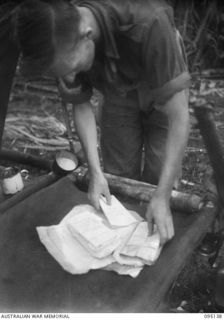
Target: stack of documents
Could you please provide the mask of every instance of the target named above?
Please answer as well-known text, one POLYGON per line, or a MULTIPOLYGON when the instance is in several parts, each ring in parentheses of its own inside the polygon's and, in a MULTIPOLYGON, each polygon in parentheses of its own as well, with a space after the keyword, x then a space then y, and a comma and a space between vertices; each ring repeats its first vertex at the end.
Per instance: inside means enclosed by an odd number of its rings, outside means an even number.
POLYGON ((147 222, 142 219, 136 212, 128 211, 113 195, 109 206, 103 197, 100 201, 101 211, 97 211, 91 205, 83 205, 75 206, 64 218, 59 224, 47 227, 36 227, 40 240, 48 251, 65 270, 73 274, 81 274, 86 273, 92 269, 102 269, 114 271, 120 274, 137 277, 145 265, 150 265, 154 263, 158 257, 161 251, 160 241, 158 232, 156 231, 149 237, 147 222))

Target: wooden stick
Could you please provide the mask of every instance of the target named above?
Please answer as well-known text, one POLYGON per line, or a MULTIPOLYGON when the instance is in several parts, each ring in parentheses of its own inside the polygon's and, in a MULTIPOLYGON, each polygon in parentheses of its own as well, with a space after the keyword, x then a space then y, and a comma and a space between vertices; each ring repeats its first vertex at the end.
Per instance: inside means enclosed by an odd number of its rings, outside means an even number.
MULTIPOLYGON (((113 192, 123 196, 127 196, 133 199, 146 202, 150 201, 156 189, 156 186, 146 183, 130 179, 109 174, 106 173, 105 176, 108 182, 111 192, 113 192)), ((197 212, 202 209, 204 203, 204 199, 194 194, 183 193, 183 192, 173 190, 171 195, 170 204, 172 210, 178 211, 182 211, 192 213, 197 212)), ((68 177, 76 183, 80 183, 84 186, 87 186, 89 181, 86 168, 81 168, 81 167, 68 177)))

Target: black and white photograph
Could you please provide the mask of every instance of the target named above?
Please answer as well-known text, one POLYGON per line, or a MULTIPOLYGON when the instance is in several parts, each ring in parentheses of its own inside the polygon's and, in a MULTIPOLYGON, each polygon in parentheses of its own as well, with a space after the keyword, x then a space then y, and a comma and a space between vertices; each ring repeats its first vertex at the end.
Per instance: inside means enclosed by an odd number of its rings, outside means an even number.
POLYGON ((0 0, 0 315, 1 319, 77 319, 78 315, 98 320, 102 317, 133 319, 170 319, 174 317, 200 319, 222 319, 224 310, 224 50, 224 2, 219 0, 0 0))

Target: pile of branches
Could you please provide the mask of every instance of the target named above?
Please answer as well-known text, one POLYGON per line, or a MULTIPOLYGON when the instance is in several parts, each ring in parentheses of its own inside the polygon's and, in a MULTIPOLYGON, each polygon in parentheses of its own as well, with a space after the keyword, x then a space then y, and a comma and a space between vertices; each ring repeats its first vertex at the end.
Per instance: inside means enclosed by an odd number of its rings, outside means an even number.
POLYGON ((21 114, 17 115, 9 114, 6 120, 4 134, 4 139, 12 142, 10 146, 15 145, 20 148, 29 149, 37 149, 49 151, 52 151, 64 149, 68 149, 69 144, 67 138, 65 137, 66 129, 63 123, 61 122, 53 116, 34 116, 21 114))
POLYGON ((184 40, 187 55, 191 72, 211 68, 219 68, 223 66, 224 60, 224 7, 221 3, 221 1, 216 0, 212 1, 208 0, 190 0, 186 1, 178 0, 168 0, 174 9, 176 24, 181 33, 184 40))

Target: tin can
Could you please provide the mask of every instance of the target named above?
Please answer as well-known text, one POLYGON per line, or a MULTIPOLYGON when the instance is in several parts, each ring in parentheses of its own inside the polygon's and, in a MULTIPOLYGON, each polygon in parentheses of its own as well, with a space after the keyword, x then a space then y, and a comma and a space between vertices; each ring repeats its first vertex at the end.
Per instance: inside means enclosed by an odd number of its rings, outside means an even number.
POLYGON ((17 192, 22 190, 24 187, 23 181, 22 178, 20 171, 17 167, 6 167, 1 173, 1 186, 4 193, 4 194, 8 195, 17 193, 17 192))
POLYGON ((72 153, 68 151, 64 150, 65 151, 60 151, 60 152, 56 154, 56 157, 54 161, 52 166, 52 170, 55 174, 59 176, 63 176, 74 171, 77 168, 78 164, 78 160, 76 156, 72 153))

